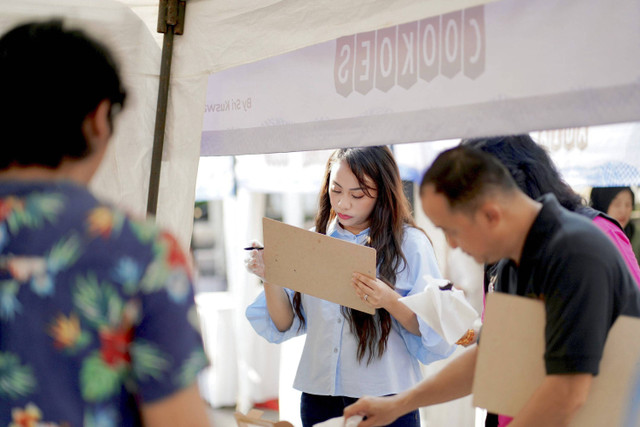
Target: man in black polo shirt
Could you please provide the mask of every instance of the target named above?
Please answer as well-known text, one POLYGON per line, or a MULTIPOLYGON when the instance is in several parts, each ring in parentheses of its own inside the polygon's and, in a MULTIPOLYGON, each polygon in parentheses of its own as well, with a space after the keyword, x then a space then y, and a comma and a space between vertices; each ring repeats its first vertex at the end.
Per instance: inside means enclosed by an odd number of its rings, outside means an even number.
MULTIPOLYGON (((640 293, 621 256, 609 239, 587 219, 562 208, 553 195, 546 195, 536 202, 518 189, 510 174, 495 157, 471 147, 460 146, 441 153, 426 173, 421 188, 422 205, 426 215, 444 232, 450 247, 459 247, 480 263, 490 264, 505 258, 498 291, 543 299, 546 308, 545 349, 546 377, 513 421, 512 426, 566 426, 587 398, 593 376, 597 374, 607 334, 613 323, 620 314, 640 317, 640 293)), ((451 361, 445 368, 408 391, 386 398, 364 398, 345 409, 345 418, 357 414, 367 416, 360 426, 364 427, 388 424, 399 416, 416 408, 452 400, 471 393, 478 346, 473 346, 451 361)))

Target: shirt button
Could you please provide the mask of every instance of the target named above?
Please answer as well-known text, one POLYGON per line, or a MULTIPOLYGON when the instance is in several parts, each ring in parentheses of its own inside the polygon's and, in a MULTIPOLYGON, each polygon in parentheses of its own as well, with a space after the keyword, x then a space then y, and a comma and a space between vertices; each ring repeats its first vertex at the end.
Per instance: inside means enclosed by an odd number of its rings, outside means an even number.
POLYGON ((340 318, 339 319, 338 317, 337 322, 339 325, 342 321, 342 319, 340 318))
POLYGON ((336 348, 334 348, 334 353, 337 353, 338 351, 338 349, 336 348))

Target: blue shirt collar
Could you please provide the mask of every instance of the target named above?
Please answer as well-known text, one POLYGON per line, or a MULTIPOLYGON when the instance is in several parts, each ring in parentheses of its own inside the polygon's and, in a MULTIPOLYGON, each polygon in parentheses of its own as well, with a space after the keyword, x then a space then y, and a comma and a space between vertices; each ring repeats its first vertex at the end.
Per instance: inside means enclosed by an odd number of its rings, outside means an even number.
POLYGON ((370 229, 369 227, 362 231, 356 235, 349 231, 344 229, 339 223, 336 216, 329 224, 327 228, 326 235, 332 237, 339 237, 346 238, 353 241, 354 237, 358 242, 364 241, 368 237, 370 229))

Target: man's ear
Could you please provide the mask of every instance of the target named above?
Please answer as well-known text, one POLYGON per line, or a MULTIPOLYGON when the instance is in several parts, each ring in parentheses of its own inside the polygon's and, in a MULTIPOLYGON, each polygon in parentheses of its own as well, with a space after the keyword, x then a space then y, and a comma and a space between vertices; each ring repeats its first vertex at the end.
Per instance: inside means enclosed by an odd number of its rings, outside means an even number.
POLYGON ((480 209, 480 212, 485 223, 489 227, 494 227, 499 224, 502 217, 503 213, 500 206, 496 203, 488 201, 483 204, 480 209))
POLYGON ((104 99, 99 103, 97 107, 86 116, 82 125, 82 129, 85 139, 90 146, 91 150, 95 149, 94 144, 99 143, 104 143, 110 139, 112 129, 109 116, 111 104, 108 100, 104 99))

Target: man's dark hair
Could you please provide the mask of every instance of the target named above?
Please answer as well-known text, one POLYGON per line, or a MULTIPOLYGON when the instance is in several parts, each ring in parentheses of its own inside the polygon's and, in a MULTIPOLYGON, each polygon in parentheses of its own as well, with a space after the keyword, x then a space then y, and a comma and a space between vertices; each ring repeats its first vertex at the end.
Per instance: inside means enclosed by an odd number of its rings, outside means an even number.
POLYGON ((445 151, 438 155, 434 162, 424 175, 421 185, 421 192, 428 185, 433 185, 436 192, 443 194, 447 199, 452 210, 473 211, 483 197, 494 191, 511 191, 518 189, 508 170, 494 157, 476 148, 461 145, 445 151))
POLYGON ((65 30, 61 21, 54 20, 45 22, 23 24, 13 29, 0 38, 0 125, 2 144, 0 159, 0 170, 13 165, 37 165, 56 168, 65 157, 81 158, 87 155, 89 150, 82 131, 82 122, 88 114, 95 110, 102 100, 110 101, 112 110, 110 116, 123 105, 125 96, 116 65, 108 49, 78 30, 65 30))
POLYGON ((466 139, 462 141, 461 145, 479 149, 496 157, 509 171, 519 188, 532 199, 537 199, 544 194, 553 193, 564 208, 575 211, 584 205, 583 200, 563 179, 544 147, 539 145, 527 134, 482 138, 466 139))

